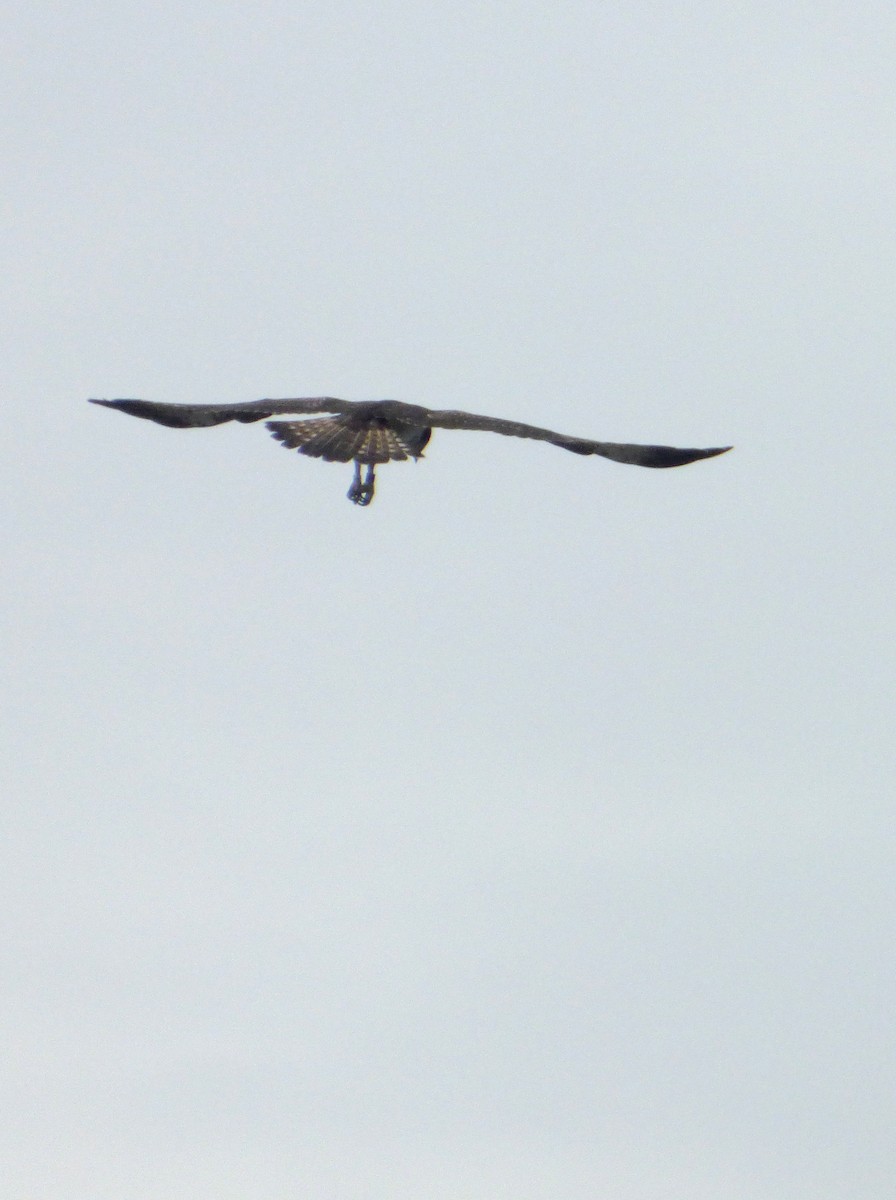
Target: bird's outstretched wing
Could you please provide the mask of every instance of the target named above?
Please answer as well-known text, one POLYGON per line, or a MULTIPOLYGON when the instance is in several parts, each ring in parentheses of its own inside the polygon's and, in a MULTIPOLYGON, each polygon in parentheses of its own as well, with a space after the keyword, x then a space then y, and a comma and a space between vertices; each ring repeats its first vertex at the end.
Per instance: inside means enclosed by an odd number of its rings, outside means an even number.
POLYGON ((330 397, 265 400, 251 402, 219 405, 211 404, 194 405, 161 403, 136 399, 93 399, 89 402, 112 408, 174 428, 207 427, 231 421, 249 423, 278 414, 331 413, 347 413, 355 406, 352 402, 330 397))
POLYGON ((434 427, 495 432, 504 435, 546 441, 580 455, 598 455, 618 462, 655 468, 674 467, 725 453, 730 447, 700 449, 602 442, 579 438, 509 420, 484 416, 453 410, 431 410, 428 414, 429 423, 434 427))
POLYGON ((503 435, 546 441, 580 455, 597 455, 619 462, 655 468, 673 467, 725 453, 731 446, 702 449, 601 442, 571 436, 513 421, 453 410, 429 410, 397 401, 358 402, 329 397, 270 399, 225 405, 205 404, 197 405, 161 403, 136 399, 94 399, 90 401, 174 428, 207 427, 231 421, 247 423, 277 415, 327 413, 342 415, 361 412, 370 417, 380 416, 421 426, 496 432, 503 435))

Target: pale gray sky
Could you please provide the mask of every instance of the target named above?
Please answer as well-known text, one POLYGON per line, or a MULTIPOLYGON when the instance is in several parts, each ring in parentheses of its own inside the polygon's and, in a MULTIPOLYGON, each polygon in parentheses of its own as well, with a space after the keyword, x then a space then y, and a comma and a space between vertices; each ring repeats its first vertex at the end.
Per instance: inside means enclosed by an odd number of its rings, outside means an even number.
POLYGON ((893 386, 896 373, 896 12, 886 3, 377 4, 41 4, 6 13, 3 44, 3 492, 5 507, 3 792, 0 1161, 12 1200, 654 1200, 890 1200, 895 1172, 896 1083, 893 386), (423 463, 383 467, 371 509, 346 502, 350 470, 287 454, 256 426, 177 432, 85 405, 88 395, 210 402, 323 393, 470 408, 608 440, 737 446, 732 455, 672 472, 648 472, 489 435, 436 433, 423 463))

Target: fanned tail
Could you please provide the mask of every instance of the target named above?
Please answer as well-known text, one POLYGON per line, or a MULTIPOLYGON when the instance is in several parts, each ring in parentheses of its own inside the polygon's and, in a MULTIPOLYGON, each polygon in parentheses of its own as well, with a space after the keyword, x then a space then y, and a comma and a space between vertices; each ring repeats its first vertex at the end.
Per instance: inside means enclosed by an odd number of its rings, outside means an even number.
POLYGON ((393 430, 379 423, 365 424, 359 428, 356 422, 344 417, 290 421, 268 421, 267 426, 273 437, 289 449, 297 449, 300 453, 327 461, 348 462, 353 460, 366 464, 378 464, 393 461, 405 461, 409 456, 409 448, 393 430))

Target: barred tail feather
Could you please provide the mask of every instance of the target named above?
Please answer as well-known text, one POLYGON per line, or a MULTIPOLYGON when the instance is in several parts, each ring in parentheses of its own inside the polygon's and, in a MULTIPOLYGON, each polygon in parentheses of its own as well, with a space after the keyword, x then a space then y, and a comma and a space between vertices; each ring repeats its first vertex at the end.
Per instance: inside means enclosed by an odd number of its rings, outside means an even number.
POLYGON ((404 446, 393 430, 384 426, 374 425, 365 431, 365 437, 356 456, 361 463, 378 464, 393 461, 406 461, 408 455, 404 446))
POLYGON ((337 421, 328 421, 317 434, 309 439, 300 450, 307 455, 322 458, 326 461, 348 462, 352 460, 355 439, 353 431, 344 427, 337 421))
POLYGON ((391 428, 377 424, 371 425, 365 424, 360 427, 343 417, 322 419, 293 421, 268 421, 267 426, 273 437, 289 449, 297 449, 300 453, 330 461, 348 462, 354 459, 367 465, 407 460, 409 449, 391 428))
POLYGON ((279 441, 288 449, 298 449, 304 446, 308 441, 318 430, 320 425, 329 422, 315 421, 269 421, 265 424, 275 439, 279 441))
POLYGON ((354 456, 357 433, 337 419, 326 418, 318 420, 280 421, 268 421, 267 425, 273 437, 289 449, 297 449, 300 453, 330 461, 350 462, 354 456))

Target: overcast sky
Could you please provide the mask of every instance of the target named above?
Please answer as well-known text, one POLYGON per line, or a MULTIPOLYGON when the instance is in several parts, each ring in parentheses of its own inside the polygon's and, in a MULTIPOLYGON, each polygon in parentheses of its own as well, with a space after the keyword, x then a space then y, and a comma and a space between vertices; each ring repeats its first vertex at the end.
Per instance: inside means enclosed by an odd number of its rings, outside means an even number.
POLYGON ((2 104, 3 637, 0 1162, 10 1200, 838 1200, 891 1200, 896 1167, 893 383, 896 370, 896 15, 890 3, 423 3, 20 4, 4 17, 2 104), (370 509, 346 502, 351 469, 285 453, 259 425, 177 432, 85 404, 87 396, 206 402, 323 394, 468 408, 606 440, 736 446, 732 454, 674 471, 645 471, 489 434, 437 431, 421 463, 383 466, 370 509))

